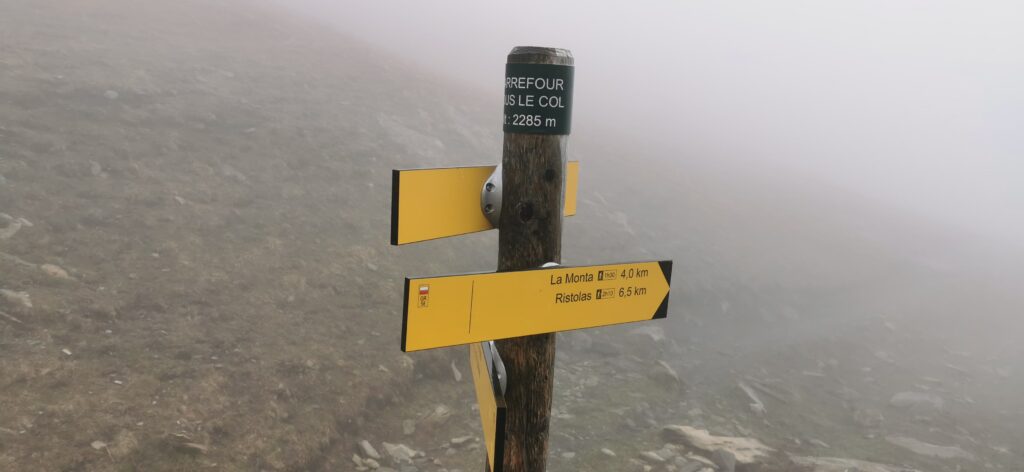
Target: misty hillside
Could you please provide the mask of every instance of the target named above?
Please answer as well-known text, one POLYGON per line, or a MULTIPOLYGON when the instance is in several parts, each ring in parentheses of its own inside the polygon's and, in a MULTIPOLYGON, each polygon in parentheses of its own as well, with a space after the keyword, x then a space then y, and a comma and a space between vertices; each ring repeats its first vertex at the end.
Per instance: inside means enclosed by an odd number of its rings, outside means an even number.
MULTIPOLYGON (((397 248, 388 245, 392 168, 493 164, 500 159, 499 100, 433 75, 320 25, 258 2, 0 1, 0 470, 360 470, 372 468, 359 441, 370 441, 382 454, 378 470, 478 471, 484 455, 465 348, 405 354, 400 351, 402 277, 494 269, 497 235, 493 232, 397 248), (400 461, 384 443, 407 445, 414 457, 400 461)), ((685 470, 707 454, 675 444, 664 426, 693 426, 717 435, 758 438, 776 451, 760 470, 829 470, 827 457, 891 464, 883 470, 1017 470, 1024 461, 1024 356, 1017 331, 1004 328, 1020 314, 1021 255, 793 174, 721 164, 711 155, 620 139, 607 129, 575 129, 569 154, 582 162, 579 215, 567 220, 563 254, 566 264, 673 258, 676 270, 668 321, 560 334, 551 438, 550 470, 685 470), (752 411, 743 384, 758 390, 766 411, 752 411), (902 392, 924 401, 893 402, 902 392)))

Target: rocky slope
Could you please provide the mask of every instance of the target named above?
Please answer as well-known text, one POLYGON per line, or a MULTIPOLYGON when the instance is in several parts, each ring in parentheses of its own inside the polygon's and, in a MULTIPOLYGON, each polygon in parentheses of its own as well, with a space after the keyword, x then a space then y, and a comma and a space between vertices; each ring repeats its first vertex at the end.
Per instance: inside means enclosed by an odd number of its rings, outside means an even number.
MULTIPOLYGON (((478 470, 483 459, 465 349, 450 349, 405 356, 399 350, 401 276, 492 269, 496 242, 493 232, 395 249, 387 245, 391 168, 492 163, 499 158, 498 102, 462 90, 318 25, 255 2, 1 1, 0 24, 0 470, 335 470, 478 470)), ((566 264, 660 258, 676 259, 672 309, 667 322, 561 335, 552 433, 551 470, 727 470, 731 453, 740 469, 777 470, 1014 470, 1024 459, 1021 352, 1011 332, 998 337, 992 324, 1022 305, 1011 283, 1019 260, 941 235, 929 226, 797 180, 789 181, 614 139, 604 129, 575 130, 570 151, 583 162, 580 213, 566 225, 566 264), (748 464, 721 437, 749 444, 752 437, 773 451, 748 464), (982 347, 954 335, 967 329, 992 343, 982 347)))

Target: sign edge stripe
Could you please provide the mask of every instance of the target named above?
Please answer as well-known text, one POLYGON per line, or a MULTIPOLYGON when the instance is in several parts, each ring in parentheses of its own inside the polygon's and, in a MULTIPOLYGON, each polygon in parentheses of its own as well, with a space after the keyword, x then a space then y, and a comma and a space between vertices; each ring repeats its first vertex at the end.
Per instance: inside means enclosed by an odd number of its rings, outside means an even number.
POLYGON ((399 246, 398 235, 399 209, 399 200, 400 178, 401 171, 396 169, 392 169, 392 196, 391 219, 391 245, 399 246))
POLYGON ((405 280, 403 308, 402 329, 401 334, 401 348, 402 352, 407 352, 407 339, 408 321, 409 297, 411 282, 410 278, 406 277, 405 280))

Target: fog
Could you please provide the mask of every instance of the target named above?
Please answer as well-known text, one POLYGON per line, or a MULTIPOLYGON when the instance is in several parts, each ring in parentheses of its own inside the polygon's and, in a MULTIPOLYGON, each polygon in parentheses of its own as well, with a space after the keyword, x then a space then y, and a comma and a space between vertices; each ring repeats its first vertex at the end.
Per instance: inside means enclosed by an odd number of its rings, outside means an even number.
MULTIPOLYGON (((0 470, 147 470, 454 472, 480 469, 487 455, 485 403, 464 345, 403 353, 409 329, 410 278, 494 271, 498 230, 395 246, 389 243, 395 194, 392 169, 490 165, 502 159, 502 82, 506 54, 517 44, 568 48, 575 55, 574 111, 567 157, 581 161, 577 213, 564 219, 560 260, 586 284, 586 264, 672 260, 671 293, 664 318, 557 333, 547 452, 547 470, 601 472, 939 472, 1020 471, 1024 462, 1024 140, 1019 129, 1024 120, 1024 8, 1018 2, 583 2, 452 2, 286 0, 0 0, 0 470)), ((431 317, 419 341, 462 336, 431 317)), ((652 263, 629 287, 637 300, 650 295, 640 279, 665 267, 652 263)), ((532 288, 503 291, 495 305, 531 298, 532 288)), ((505 385, 533 385, 534 376, 507 375, 505 385)), ((434 285, 433 313, 450 309, 434 285)), ((470 334, 474 303, 481 285, 469 285, 470 334)), ((574 314, 591 324, 589 304, 574 314)), ((532 323, 508 316, 512 330, 532 323)))
POLYGON ((978 4, 952 1, 868 2, 703 2, 651 1, 634 3, 517 1, 501 2, 448 1, 443 3, 407 1, 353 2, 305 0, 287 3, 352 35, 451 80, 453 86, 479 89, 484 97, 500 97, 504 56, 514 44, 565 47, 575 53, 577 68, 575 112, 576 128, 595 127, 663 146, 661 155, 670 161, 684 154, 751 165, 767 174, 795 172, 823 180, 876 201, 1018 246, 1024 234, 1024 141, 1018 127, 1024 120, 1024 57, 1018 52, 1024 41, 1024 5, 1009 0, 978 4))

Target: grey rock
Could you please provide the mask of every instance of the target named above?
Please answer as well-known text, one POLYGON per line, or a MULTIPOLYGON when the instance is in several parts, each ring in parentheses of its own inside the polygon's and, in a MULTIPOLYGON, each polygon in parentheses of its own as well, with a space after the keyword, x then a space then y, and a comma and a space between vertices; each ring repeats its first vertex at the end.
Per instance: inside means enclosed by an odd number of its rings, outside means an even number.
POLYGON ((451 444, 457 446, 463 445, 468 443, 474 439, 475 436, 467 435, 464 436, 453 438, 450 441, 451 444))
POLYGON ((403 434, 408 435, 412 435, 415 431, 415 421, 408 419, 402 421, 403 434))
POLYGON ((0 240, 4 240, 9 239, 19 232, 24 224, 22 219, 16 219, 4 213, 0 213, 0 240))
POLYGON ((600 451, 605 455, 611 457, 615 457, 616 453, 613 451, 607 448, 602 448, 600 451))
POLYGON ((387 454, 397 463, 405 463, 410 464, 412 463, 412 459, 418 455, 417 451, 414 450, 403 444, 393 444, 385 442, 382 445, 387 454))
POLYGON ((43 264, 39 266, 40 270, 49 276, 54 278, 67 280, 71 278, 67 271, 61 267, 54 264, 43 264))
POLYGON ((943 459, 959 459, 974 460, 974 455, 964 450, 957 446, 943 446, 927 443, 910 437, 894 436, 889 436, 885 438, 887 442, 904 448, 913 452, 921 455, 943 459))
POLYGON ((676 460, 684 460, 688 462, 695 462, 703 465, 703 468, 710 469, 717 469, 717 466, 709 459, 703 456, 691 453, 687 453, 686 455, 676 460))
POLYGON ((791 459, 798 465, 812 468, 813 472, 920 472, 915 469, 910 469, 902 466, 898 467, 870 462, 843 458, 817 457, 806 457, 792 456, 791 459))
POLYGON ((739 388, 747 395, 751 402, 749 405, 752 411, 759 416, 764 416, 767 412, 766 408, 763 402, 752 388, 742 381, 738 382, 739 388))
POLYGON ((646 463, 634 458, 630 458, 629 462, 633 467, 633 469, 640 468, 643 470, 652 470, 652 467, 648 464, 644 464, 646 463))
POLYGON ((451 416, 452 412, 450 408, 442 404, 437 404, 434 409, 423 418, 423 422, 429 424, 444 424, 451 416))
POLYGON ((453 375, 453 376, 456 382, 461 382, 462 378, 462 374, 457 367, 454 361, 454 359, 450 364, 453 375))
POLYGON ((377 450, 375 449, 369 441, 365 440, 361 440, 358 444, 364 455, 370 458, 379 460, 381 457, 377 450))
POLYGON ((683 384, 675 370, 670 365, 663 361, 658 361, 648 375, 656 382, 663 387, 670 390, 677 390, 682 388, 683 384))
POLYGON ((707 466, 705 464, 697 461, 688 461, 682 458, 677 458, 676 462, 677 472, 699 472, 707 466))
POLYGON ((785 384, 780 381, 759 381, 754 379, 748 378, 749 386, 774 399, 784 403, 792 403, 799 402, 801 398, 798 391, 785 384))
POLYGON ((661 449, 654 451, 658 456, 664 458, 667 462, 678 456, 677 451, 678 446, 670 444, 665 444, 661 449))
POLYGON ((823 441, 820 440, 815 438, 810 438, 812 439, 807 440, 808 443, 821 448, 831 448, 831 446, 823 441))
POLYGON ((9 303, 21 306, 25 308, 32 308, 33 306, 31 299, 28 293, 23 291, 16 291, 5 289, 0 289, 0 299, 4 300, 9 303))
POLYGON ((106 90, 103 94, 104 97, 110 100, 115 100, 119 98, 119 93, 113 90, 106 90))
POLYGON ((653 451, 646 451, 640 453, 640 458, 649 463, 660 464, 666 462, 666 459, 662 457, 653 451))
POLYGON ((662 430, 662 437, 669 442, 683 445, 695 450, 708 454, 720 449, 730 452, 735 456, 736 463, 745 466, 756 464, 776 451, 757 440, 752 438, 721 436, 712 435, 706 430, 680 425, 667 425, 662 430))
POLYGON ((711 461, 718 467, 721 472, 734 472, 736 465, 736 456, 730 451, 723 449, 716 449, 710 456, 711 461))

